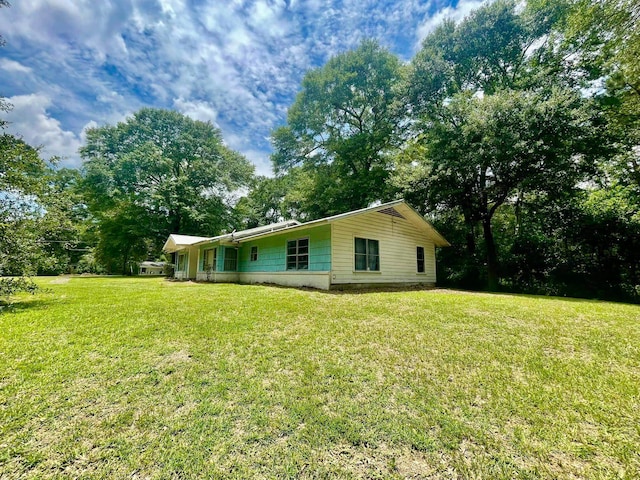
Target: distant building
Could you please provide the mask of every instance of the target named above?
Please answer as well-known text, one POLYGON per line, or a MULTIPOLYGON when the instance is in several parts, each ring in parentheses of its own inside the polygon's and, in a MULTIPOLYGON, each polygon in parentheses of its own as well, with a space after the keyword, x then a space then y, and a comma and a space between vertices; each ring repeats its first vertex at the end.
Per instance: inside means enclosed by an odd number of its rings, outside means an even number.
POLYGON ((166 262, 157 262, 145 261, 139 264, 139 275, 162 275, 164 274, 166 262))

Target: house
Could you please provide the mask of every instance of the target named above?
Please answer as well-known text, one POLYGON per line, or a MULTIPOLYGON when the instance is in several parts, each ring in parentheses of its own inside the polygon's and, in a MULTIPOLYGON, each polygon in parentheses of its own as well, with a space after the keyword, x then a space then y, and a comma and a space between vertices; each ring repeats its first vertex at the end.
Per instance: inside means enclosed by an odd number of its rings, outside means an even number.
POLYGON ((165 262, 157 262, 145 261, 140 263, 139 268, 139 275, 164 275, 165 262))
POLYGON ((208 238, 171 234, 165 244, 163 250, 176 256, 175 278, 217 282, 270 283, 288 286, 305 286, 328 290, 337 288, 424 284, 434 286, 436 279, 435 248, 450 245, 433 226, 402 200, 380 205, 304 223, 288 221, 208 238))

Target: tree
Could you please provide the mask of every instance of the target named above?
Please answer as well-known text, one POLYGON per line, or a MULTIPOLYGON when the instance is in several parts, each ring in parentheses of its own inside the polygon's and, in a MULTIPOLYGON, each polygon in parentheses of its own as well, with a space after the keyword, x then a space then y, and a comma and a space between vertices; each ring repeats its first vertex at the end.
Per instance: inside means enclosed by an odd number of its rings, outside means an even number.
POLYGON ((357 49, 331 58, 325 66, 308 72, 302 81, 302 89, 288 113, 287 125, 276 129, 272 135, 274 150, 272 158, 275 172, 280 175, 289 172, 295 167, 300 167, 306 171, 307 186, 306 199, 316 207, 310 217, 317 217, 363 207, 386 196, 385 185, 390 169, 389 151, 393 146, 394 134, 399 122, 394 110, 397 97, 396 87, 402 72, 398 59, 374 41, 366 40, 357 49))
POLYGON ((38 243, 39 233, 37 223, 42 214, 40 199, 46 190, 46 180, 50 171, 46 162, 40 158, 38 150, 30 146, 20 139, 8 134, 1 134, 0 139, 0 275, 28 275, 36 273, 41 252, 38 243))
POLYGON ((224 145, 220 131, 209 123, 193 120, 177 112, 145 108, 115 126, 106 126, 87 130, 86 144, 79 151, 85 161, 83 168, 83 187, 88 208, 98 221, 99 239, 96 257, 109 264, 118 263, 123 274, 131 270, 129 262, 159 255, 163 242, 171 232, 198 235, 213 235, 228 227, 234 191, 248 184, 253 175, 253 167, 243 156, 224 145))
MULTIPOLYGON (((497 249, 492 228, 492 220, 497 210, 508 201, 517 201, 518 197, 527 192, 557 192, 572 189, 583 176, 585 163, 583 157, 594 132, 585 126, 593 125, 590 111, 577 93, 565 90, 553 90, 550 94, 526 91, 503 90, 482 98, 456 95, 441 110, 442 120, 435 122, 416 140, 425 147, 425 157, 416 169, 411 163, 404 167, 414 177, 409 181, 407 195, 415 204, 421 203, 424 209, 459 209, 470 227, 479 221, 483 234, 490 288, 496 289, 499 275, 497 249)), ((471 251, 476 248, 471 239, 468 244, 471 251)))
POLYGON ((477 10, 459 24, 446 22, 427 37, 411 65, 406 92, 407 111, 412 118, 412 145, 405 147, 401 154, 405 164, 395 173, 395 181, 407 197, 428 212, 444 208, 459 209, 467 226, 466 244, 471 257, 476 255, 476 224, 480 225, 486 258, 488 283, 491 289, 497 288, 499 273, 498 255, 491 221, 501 205, 516 201, 529 191, 559 192, 573 189, 591 164, 585 156, 596 157, 601 151, 595 147, 595 127, 602 122, 591 101, 579 94, 580 83, 568 72, 562 70, 562 59, 554 53, 555 41, 549 30, 560 14, 544 15, 540 12, 518 11, 513 1, 499 0, 477 10))
POLYGON ((246 229, 292 219, 300 216, 290 201, 290 194, 295 186, 294 176, 290 171, 288 175, 277 177, 257 177, 251 186, 249 193, 238 201, 235 207, 235 213, 241 223, 246 229))
POLYGON ((60 168, 50 171, 47 182, 46 194, 41 196, 39 202, 42 207, 42 216, 38 219, 39 242, 42 253, 42 260, 38 266, 38 274, 58 274, 71 271, 78 263, 83 254, 90 250, 90 246, 96 243, 91 230, 92 223, 80 190, 81 176, 79 170, 66 168, 60 168))

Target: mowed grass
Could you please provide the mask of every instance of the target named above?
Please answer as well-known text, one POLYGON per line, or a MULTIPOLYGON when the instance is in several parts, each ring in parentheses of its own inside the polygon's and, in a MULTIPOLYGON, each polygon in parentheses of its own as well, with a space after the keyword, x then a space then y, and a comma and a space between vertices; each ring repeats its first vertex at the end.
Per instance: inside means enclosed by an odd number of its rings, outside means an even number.
POLYGON ((21 299, 0 314, 0 478, 640 478, 640 306, 566 299, 468 293, 442 290, 337 294, 263 286, 180 283, 160 279, 100 278, 38 279, 51 292, 21 299))

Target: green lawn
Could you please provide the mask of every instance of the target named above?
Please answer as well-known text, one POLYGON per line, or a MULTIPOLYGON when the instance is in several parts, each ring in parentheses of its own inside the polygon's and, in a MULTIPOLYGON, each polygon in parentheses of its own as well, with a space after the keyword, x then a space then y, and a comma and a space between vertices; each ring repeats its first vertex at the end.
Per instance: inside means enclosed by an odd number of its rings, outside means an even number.
POLYGON ((479 294, 441 290, 335 294, 275 287, 178 283, 155 279, 102 278, 38 279, 51 292, 23 298, 0 314, 0 478, 194 478, 198 477, 271 478, 640 478, 640 307, 613 303, 525 296, 479 294))

